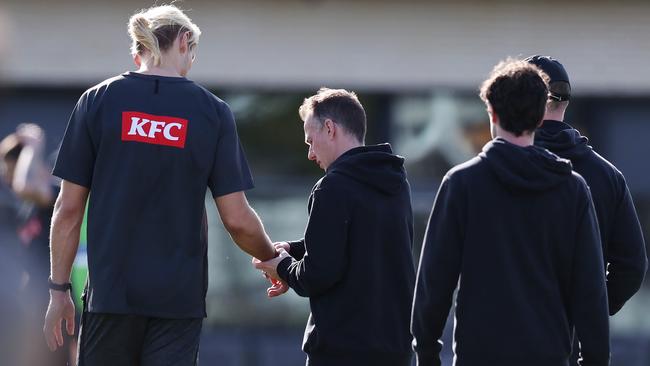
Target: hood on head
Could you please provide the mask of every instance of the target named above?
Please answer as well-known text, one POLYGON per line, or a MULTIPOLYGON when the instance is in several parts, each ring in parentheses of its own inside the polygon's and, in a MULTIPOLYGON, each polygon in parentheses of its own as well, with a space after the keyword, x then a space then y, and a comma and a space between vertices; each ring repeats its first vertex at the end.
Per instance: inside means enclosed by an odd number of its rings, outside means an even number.
POLYGON ((571 160, 579 158, 585 154, 589 153, 592 149, 588 144, 588 138, 581 135, 579 131, 567 124, 559 121, 545 120, 542 125, 535 133, 535 145, 548 149, 554 153, 571 160))
POLYGON ((392 150, 389 144, 381 144, 377 145, 362 146, 351 149, 343 154, 333 162, 327 170, 327 174, 334 173, 345 175, 359 182, 382 192, 390 195, 398 193, 404 184, 406 184, 406 174, 403 166, 404 162, 404 158, 393 154, 392 150))
POLYGON ((534 146, 521 147, 508 142, 500 138, 496 138, 485 145, 479 157, 487 162, 502 183, 510 187, 521 190, 540 191, 551 189, 571 177, 572 168, 571 163, 542 148, 534 146))

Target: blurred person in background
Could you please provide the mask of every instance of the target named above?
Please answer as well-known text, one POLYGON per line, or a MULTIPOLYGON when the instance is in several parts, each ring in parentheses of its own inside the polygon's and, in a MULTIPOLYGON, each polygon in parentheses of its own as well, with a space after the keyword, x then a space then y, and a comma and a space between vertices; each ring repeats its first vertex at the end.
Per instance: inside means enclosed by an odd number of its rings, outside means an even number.
MULTIPOLYGON (((564 121, 565 113, 571 98, 571 87, 569 77, 563 65, 557 60, 548 56, 534 55, 525 59, 538 67, 549 76, 549 96, 542 126, 536 130, 535 144, 571 161, 574 169, 585 179, 590 188, 598 220, 605 266, 609 309, 609 315, 615 315, 624 305, 641 287, 648 265, 645 243, 636 210, 624 176, 615 166, 593 150, 585 136, 564 121)), ((575 341, 572 359, 577 359, 578 345, 575 341)))
MULTIPOLYGON (((45 136, 43 131, 37 124, 22 124, 17 127, 16 132, 5 137, 0 144, 0 154, 4 163, 3 176, 4 180, 14 194, 18 205, 16 230, 21 243, 20 258, 24 276, 20 298, 24 315, 23 327, 25 331, 25 341, 26 349, 23 353, 25 365, 66 365, 71 354, 65 349, 58 350, 54 356, 48 353, 46 345, 41 341, 42 315, 47 308, 49 298, 47 280, 49 273, 49 229, 55 198, 59 189, 50 173, 50 167, 44 159, 45 149, 45 136)), ((74 349, 74 337, 67 337, 66 342, 74 349)))
POLYGON ((19 224, 18 215, 18 201, 11 188, 11 182, 8 178, 13 174, 8 171, 14 159, 5 160, 7 156, 17 156, 12 151, 15 145, 15 138, 0 143, 0 172, 2 179, 0 179, 0 275, 2 279, 0 286, 0 323, 3 327, 4 331, 0 333, 0 365, 21 365, 20 350, 24 345, 22 341, 25 330, 25 324, 21 321, 24 317, 24 310, 21 305, 20 296, 23 268, 20 264, 20 255, 21 247, 17 229, 19 224), (7 160, 11 164, 6 164, 7 160))
POLYGON ((409 366, 412 358, 409 318, 415 275, 412 253, 413 223, 409 186, 402 157, 394 155, 389 144, 365 146, 366 113, 354 92, 322 88, 317 94, 306 99, 298 111, 304 123, 305 143, 309 146, 308 159, 314 161, 326 173, 312 189, 308 204, 309 220, 302 240, 277 244, 280 254, 276 259, 254 265, 273 278, 284 281, 300 296, 309 297, 311 313, 306 327, 303 346, 309 366, 409 366))
POLYGON ((639 289, 643 281, 648 265, 645 243, 637 214, 630 192, 623 175, 615 166, 593 150, 585 136, 564 121, 564 117, 571 95, 571 88, 568 75, 563 65, 553 57, 536 55, 525 60, 537 66, 550 77, 549 96, 542 126, 535 132, 535 144, 571 161, 574 169, 585 179, 590 188, 598 219, 606 270, 609 310, 610 315, 616 314, 623 306, 639 289))
MULTIPOLYGON (((16 229, 17 225, 17 206, 15 202, 15 196, 11 190, 9 182, 4 179, 0 179, 0 277, 3 281, 0 285, 0 322, 3 326, 3 330, 0 334, 0 365, 11 365, 18 364, 18 350, 21 345, 18 336, 23 326, 20 321, 21 308, 18 297, 20 288, 22 268, 18 265, 18 251, 20 247, 16 229)), ((0 4, 0 66, 3 65, 6 42, 6 15, 0 4)), ((7 167, 4 163, 4 159, 0 159, 0 175, 4 178, 7 167)), ((5 156, 7 148, 0 143, 0 155, 5 156)), ((4 87, 2 78, 0 78, 0 86, 4 87)))
POLYGON ((509 59, 498 64, 481 87, 480 96, 486 104, 493 138, 478 156, 451 169, 442 181, 433 206, 421 254, 413 306, 412 328, 418 365, 440 365, 441 336, 451 307, 454 290, 459 287, 455 305, 454 364, 460 366, 498 365, 503 366, 567 366, 571 352, 574 325, 580 342, 583 365, 609 365, 609 333, 605 277, 596 215, 585 180, 572 170, 570 162, 534 145, 534 131, 542 122, 548 91, 545 75, 536 67, 520 60, 509 59))
POLYGON ((44 330, 48 345, 53 350, 62 345, 62 322, 69 333, 73 330, 74 305, 69 292, 70 271, 78 248, 80 227, 89 196, 87 236, 88 276, 79 340, 78 365, 197 365, 201 322, 206 315, 205 298, 207 287, 207 227, 205 209, 205 192, 210 189, 225 227, 240 248, 258 259, 268 260, 277 254, 257 215, 247 202, 244 191, 253 187, 252 178, 237 135, 235 121, 228 105, 201 86, 186 78, 194 60, 201 31, 183 12, 171 4, 139 11, 130 18, 128 25, 137 72, 128 72, 109 79, 89 89, 82 95, 71 116, 53 173, 64 180, 55 205, 51 234, 51 253, 50 304, 46 316, 44 330))

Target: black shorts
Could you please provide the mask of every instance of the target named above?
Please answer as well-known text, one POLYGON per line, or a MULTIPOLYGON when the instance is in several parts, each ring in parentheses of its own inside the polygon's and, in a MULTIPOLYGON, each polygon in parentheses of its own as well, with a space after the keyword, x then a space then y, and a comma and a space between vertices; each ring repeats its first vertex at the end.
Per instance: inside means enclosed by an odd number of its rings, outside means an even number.
POLYGON ((202 318, 180 319, 168 319, 131 315, 92 313, 83 311, 79 341, 78 366, 161 366, 165 365, 174 366, 198 366, 198 356, 199 342, 202 323, 202 318))

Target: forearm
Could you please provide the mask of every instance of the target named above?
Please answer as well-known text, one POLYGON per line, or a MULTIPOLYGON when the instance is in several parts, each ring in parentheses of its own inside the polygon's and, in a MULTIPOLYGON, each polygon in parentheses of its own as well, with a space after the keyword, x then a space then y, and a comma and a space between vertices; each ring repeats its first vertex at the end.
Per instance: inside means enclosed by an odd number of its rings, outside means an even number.
POLYGON ((278 264, 276 271, 281 279, 300 296, 304 297, 308 297, 312 296, 312 292, 308 283, 305 283, 305 277, 301 270, 304 270, 303 260, 297 261, 292 258, 286 258, 278 264))
POLYGON ((644 279, 646 266, 644 261, 644 263, 633 266, 629 268, 623 268, 619 265, 610 265, 608 269, 609 272, 607 276, 607 290, 609 309, 609 314, 612 315, 616 314, 631 297, 639 290, 644 279))
POLYGON ((420 292, 415 295, 415 301, 413 308, 411 323, 411 332, 413 336, 413 348, 416 353, 418 365, 440 364, 440 353, 442 349, 442 342, 440 341, 445 324, 445 320, 441 320, 443 317, 439 314, 448 314, 449 308, 445 310, 443 305, 438 309, 434 306, 430 306, 422 300, 423 294, 420 292))
POLYGON ((441 340, 448 315, 452 305, 453 295, 457 282, 458 275, 454 273, 447 273, 437 270, 445 265, 437 263, 429 267, 422 260, 417 279, 411 318, 411 331, 414 338, 413 347, 417 357, 418 365, 440 365, 440 354, 443 345, 441 340))
POLYGON ((335 240, 337 239, 326 240, 330 238, 323 234, 323 242, 311 242, 314 246, 314 250, 306 254, 299 260, 291 258, 286 259, 279 263, 277 270, 279 276, 284 281, 300 296, 307 297, 317 296, 326 292, 336 285, 344 275, 347 267, 347 256, 345 252, 346 243, 345 239, 335 240))
POLYGON ((607 247, 606 259, 607 265, 607 280, 608 298, 610 315, 614 314, 639 290, 647 269, 647 260, 646 247, 641 228, 629 190, 625 189, 623 198, 620 202, 607 247))
POLYGON ((298 260, 302 259, 305 253, 305 244, 304 237, 303 239, 295 241, 288 241, 289 247, 289 253, 294 259, 298 260))
POLYGON ((237 246, 242 250, 261 261, 266 261, 275 257, 276 253, 275 249, 264 229, 262 222, 252 207, 250 207, 243 191, 239 191, 221 196, 215 197, 215 202, 224 226, 237 246))
POLYGON ((289 242, 291 250, 290 255, 298 254, 300 258, 286 258, 279 263, 276 270, 280 278, 300 296, 307 297, 317 296, 326 292, 342 278, 347 268, 347 228, 345 224, 338 226, 334 224, 334 220, 324 219, 314 221, 312 216, 306 232, 305 238, 299 241, 289 242), (309 250, 306 250, 307 244, 309 242, 309 250))
POLYGON ((66 212, 57 204, 54 211, 50 238, 51 262, 51 277, 53 282, 58 283, 64 283, 69 282, 71 269, 77 252, 79 242, 80 230, 83 219, 83 208, 78 212, 66 212))
POLYGON ((276 253, 271 241, 265 231, 262 223, 260 219, 253 209, 249 207, 236 225, 228 225, 227 229, 233 240, 240 249, 261 261, 265 261, 275 257, 276 253))
POLYGON ((441 339, 453 301, 453 294, 457 286, 461 270, 464 235, 462 228, 467 226, 463 224, 460 197, 465 195, 453 194, 454 186, 445 178, 436 197, 425 235, 418 267, 411 322, 411 330, 414 337, 413 347, 416 352, 418 365, 440 365, 441 339))
POLYGON ((572 317, 580 347, 580 354, 584 360, 582 365, 608 365, 610 348, 609 339, 609 324, 607 296, 603 259, 597 220, 593 207, 590 203, 578 222, 576 234, 576 246, 574 260, 573 278, 571 298, 572 317))

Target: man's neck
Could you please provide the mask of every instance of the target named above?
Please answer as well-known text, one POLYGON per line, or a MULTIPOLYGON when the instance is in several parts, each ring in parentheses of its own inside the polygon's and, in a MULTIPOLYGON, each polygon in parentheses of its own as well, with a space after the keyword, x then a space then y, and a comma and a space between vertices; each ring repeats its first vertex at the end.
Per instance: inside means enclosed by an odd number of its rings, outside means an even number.
POLYGON ((337 149, 338 153, 337 158, 344 154, 350 150, 361 146, 364 146, 364 144, 360 142, 355 139, 347 139, 345 140, 340 142, 338 147, 337 149))
POLYGON ((140 73, 150 75, 154 75, 170 77, 183 77, 178 71, 177 67, 173 65, 162 63, 158 66, 150 66, 143 63, 137 72, 140 73))
POLYGON ((526 133, 525 131, 521 136, 516 136, 512 133, 504 130, 500 128, 497 128, 496 137, 500 137, 508 142, 518 146, 525 147, 530 146, 534 144, 534 132, 526 133))
POLYGON ((559 110, 559 109, 555 111, 549 111, 547 110, 544 115, 543 120, 552 120, 562 122, 564 121, 564 110, 559 110))

